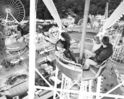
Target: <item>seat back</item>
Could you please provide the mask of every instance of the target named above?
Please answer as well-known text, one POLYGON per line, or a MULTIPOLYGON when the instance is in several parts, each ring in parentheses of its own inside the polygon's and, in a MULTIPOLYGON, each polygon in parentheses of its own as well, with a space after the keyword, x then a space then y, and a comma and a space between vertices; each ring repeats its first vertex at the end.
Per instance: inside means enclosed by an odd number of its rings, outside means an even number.
POLYGON ((108 62, 109 58, 107 59, 100 64, 100 66, 102 66, 106 63, 108 62))
POLYGON ((107 61, 108 63, 109 58, 107 59, 100 64, 96 66, 91 66, 91 69, 90 70, 96 74, 95 78, 97 78, 100 74, 101 76, 101 74, 105 68, 106 66, 107 61))
POLYGON ((77 64, 77 65, 70 62, 70 63, 67 61, 62 60, 58 58, 56 60, 56 65, 60 71, 68 77, 73 80, 79 80, 81 78, 82 70, 80 66, 80 65, 77 64))

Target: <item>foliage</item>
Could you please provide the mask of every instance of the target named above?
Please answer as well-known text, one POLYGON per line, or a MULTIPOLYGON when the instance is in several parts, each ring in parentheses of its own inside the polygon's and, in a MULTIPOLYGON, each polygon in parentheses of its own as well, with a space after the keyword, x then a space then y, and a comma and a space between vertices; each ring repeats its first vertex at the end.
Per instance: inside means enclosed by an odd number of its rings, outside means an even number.
MULTIPOLYGON (((57 9, 61 18, 66 17, 66 16, 70 10, 75 13, 78 17, 83 17, 84 8, 85 0, 53 0, 53 2, 54 2, 57 9)), ((109 2, 109 15, 113 12, 120 3, 123 0, 91 0, 90 5, 90 9, 89 13, 94 15, 98 14, 102 14, 102 16, 105 12, 106 2, 109 2)), ((43 0, 38 0, 37 7, 37 18, 44 19, 50 19, 52 18, 49 12, 46 7, 42 1, 43 0)), ((29 0, 22 0, 23 3, 25 7, 26 11, 26 16, 30 15, 29 14, 29 0)))

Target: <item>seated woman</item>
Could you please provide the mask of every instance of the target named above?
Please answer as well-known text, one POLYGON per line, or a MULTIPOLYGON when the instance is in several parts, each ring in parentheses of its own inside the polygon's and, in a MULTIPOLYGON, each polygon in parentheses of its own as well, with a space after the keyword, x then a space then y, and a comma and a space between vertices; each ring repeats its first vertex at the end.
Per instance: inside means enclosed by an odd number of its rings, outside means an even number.
POLYGON ((91 65, 95 66, 102 63, 104 61, 110 57, 113 53, 113 47, 111 43, 109 41, 109 37, 105 36, 102 38, 102 46, 97 50, 93 53, 92 57, 91 57, 88 59, 86 59, 84 67, 84 70, 89 70, 89 69, 91 65))
POLYGON ((70 60, 76 62, 76 60, 73 53, 72 52, 71 50, 70 52, 70 36, 66 33, 62 33, 61 35, 61 39, 57 41, 56 46, 56 52, 57 50, 60 54, 61 53, 60 57, 61 55, 70 60))

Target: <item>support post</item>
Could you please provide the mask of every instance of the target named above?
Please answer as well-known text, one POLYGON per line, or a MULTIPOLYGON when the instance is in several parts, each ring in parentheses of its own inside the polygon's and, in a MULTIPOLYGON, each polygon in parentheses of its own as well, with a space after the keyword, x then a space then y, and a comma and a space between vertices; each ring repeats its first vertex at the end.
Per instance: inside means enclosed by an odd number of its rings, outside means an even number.
POLYGON ((101 88, 102 76, 101 76, 97 78, 97 89, 96 93, 97 91, 96 99, 103 99, 101 98, 100 98, 99 94, 101 93, 101 88))
POLYGON ((28 88, 29 86, 28 98, 30 99, 34 99, 35 85, 34 87, 35 83, 35 58, 36 60, 35 55, 35 48, 36 50, 35 44, 36 30, 36 13, 35 4, 35 0, 30 0, 30 28, 29 33, 30 31, 29 36, 29 40, 30 38, 29 43, 29 49, 30 47, 29 52, 29 84, 28 88))
POLYGON ((90 0, 85 0, 85 7, 83 20, 82 29, 82 36, 80 44, 80 58, 82 64, 82 60, 84 49, 84 45, 86 32, 87 23, 89 10, 90 2, 90 0))
POLYGON ((108 12, 109 14, 108 10, 109 6, 109 0, 106 4, 105 12, 104 16, 105 14, 105 19, 109 18, 108 17, 108 12))

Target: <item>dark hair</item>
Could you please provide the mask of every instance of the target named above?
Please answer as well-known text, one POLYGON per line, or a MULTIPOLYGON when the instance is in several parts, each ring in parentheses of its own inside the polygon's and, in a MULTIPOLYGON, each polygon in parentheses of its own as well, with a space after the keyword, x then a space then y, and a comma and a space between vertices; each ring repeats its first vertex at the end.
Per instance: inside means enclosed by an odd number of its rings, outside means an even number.
POLYGON ((59 43, 63 45, 64 48, 63 40, 62 42, 62 40, 58 40, 55 45, 56 52, 57 51, 58 51, 57 47, 59 43))
POLYGON ((19 24, 17 27, 18 32, 19 30, 20 32, 22 28, 19 24))
POLYGON ((65 33, 67 32, 62 32, 61 35, 65 40, 66 41, 70 42, 71 38, 70 38, 69 34, 65 33))
POLYGON ((102 39, 102 41, 104 45, 108 45, 109 43, 109 37, 108 36, 104 36, 102 39))
POLYGON ((62 32, 61 35, 65 40, 64 42, 63 40, 64 47, 65 49, 69 49, 70 47, 70 42, 71 38, 70 38, 69 34, 65 33, 67 32, 62 32))
POLYGON ((58 50, 57 47, 59 43, 62 44, 64 49, 69 50, 70 46, 70 42, 66 41, 58 40, 55 46, 55 49, 58 50))

